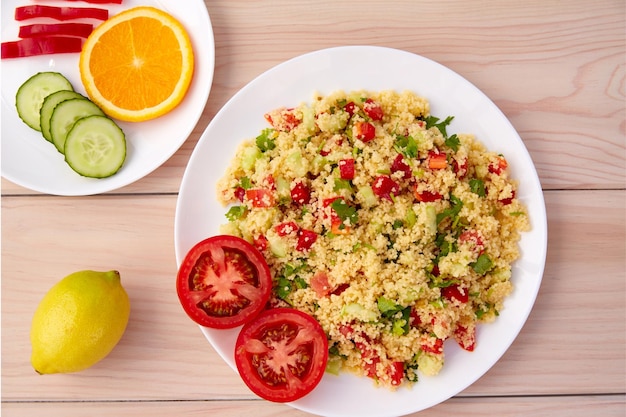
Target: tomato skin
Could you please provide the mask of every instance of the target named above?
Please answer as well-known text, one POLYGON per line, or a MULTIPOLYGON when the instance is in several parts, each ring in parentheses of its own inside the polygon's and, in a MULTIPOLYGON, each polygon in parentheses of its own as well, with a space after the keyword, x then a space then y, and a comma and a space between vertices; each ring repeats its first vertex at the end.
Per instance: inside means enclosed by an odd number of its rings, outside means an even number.
POLYGON ((291 308, 275 308, 266 310, 244 325, 236 341, 235 348, 235 363, 242 379, 252 392, 269 401, 278 402, 289 402, 294 401, 310 393, 319 383, 325 371, 328 355, 328 344, 327 337, 319 323, 312 317, 307 314, 291 308), (261 374, 258 368, 262 368, 261 374))
POLYGON ((302 181, 298 181, 290 191, 291 198, 294 203, 299 206, 307 204, 310 202, 311 195, 310 194, 311 192, 309 186, 302 181))
POLYGON ((246 198, 251 201, 252 206, 256 208, 267 208, 275 206, 275 198, 273 192, 270 190, 262 188, 256 189, 250 189, 246 190, 246 198))
POLYGON ((349 180, 353 180, 355 175, 355 160, 351 158, 347 159, 341 159, 338 163, 340 174, 341 179, 349 180))
POLYGON ((309 250, 316 241, 318 236, 314 231, 305 229, 301 229, 298 234, 298 238, 296 248, 299 251, 305 251, 309 250))
POLYGON ((447 287, 441 289, 442 296, 450 301, 456 300, 461 303, 467 303, 469 300, 469 294, 467 289, 463 288, 456 284, 454 284, 447 287))
POLYGON ((233 328, 241 325, 257 315, 265 306, 270 297, 272 288, 272 278, 270 270, 263 256, 253 245, 238 237, 226 235, 216 235, 198 242, 187 254, 181 263, 178 271, 176 285, 179 300, 184 310, 190 318, 198 324, 207 327, 220 329, 233 328), (224 305, 232 309, 222 314, 218 314, 208 308, 218 308, 224 305), (241 270, 247 271, 252 276, 245 276, 241 270), (207 308, 203 303, 210 304, 207 308))
POLYGON ((406 163, 402 154, 398 154, 394 160, 391 166, 391 172, 403 172, 402 179, 408 179, 412 176, 412 172, 410 166, 406 163))
POLYGON ((364 142, 368 142, 374 139, 376 134, 376 130, 374 125, 373 125, 368 122, 356 122, 353 128, 354 137, 363 141, 364 142))
POLYGON ((384 114, 381 105, 376 102, 368 97, 363 106, 364 111, 372 120, 379 121, 383 119, 384 114))
POLYGON ((380 198, 386 199, 390 201, 393 201, 392 195, 397 196, 400 191, 400 187, 390 176, 386 175, 380 175, 375 177, 373 182, 371 186, 374 193, 376 195, 380 198))

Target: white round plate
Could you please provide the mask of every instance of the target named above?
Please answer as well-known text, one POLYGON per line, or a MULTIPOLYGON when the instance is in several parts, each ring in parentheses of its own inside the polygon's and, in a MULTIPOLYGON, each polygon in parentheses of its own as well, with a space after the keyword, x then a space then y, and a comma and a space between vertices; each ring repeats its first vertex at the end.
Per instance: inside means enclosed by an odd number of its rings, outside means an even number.
MULTIPOLYGON (((505 303, 505 308, 494 323, 478 326, 476 351, 470 353, 459 348, 456 343, 445 343, 446 362, 441 373, 433 377, 420 376, 420 381, 411 388, 402 388, 394 392, 375 387, 371 379, 345 374, 337 376, 326 374, 319 385, 310 395, 289 404, 297 409, 325 416, 353 416, 368 417, 399 416, 419 411, 440 403, 462 391, 489 370, 505 352, 517 336, 532 309, 542 279, 547 245, 547 231, 545 207, 541 186, 533 163, 521 139, 504 115, 481 91, 457 74, 443 66, 421 56, 394 49, 365 46, 347 46, 317 51, 292 59, 262 74, 237 93, 216 115, 200 139, 192 155, 183 178, 176 210, 175 229, 175 248, 178 265, 193 245, 206 237, 220 233, 218 226, 226 221, 225 210, 216 199, 216 182, 225 173, 239 143, 256 136, 266 125, 263 114, 282 105, 288 107, 310 101, 314 92, 328 94, 336 90, 410 90, 428 99, 431 104, 431 114, 440 118, 451 115, 455 117, 448 129, 448 133, 473 133, 488 149, 505 154, 514 178, 519 180, 518 197, 527 205, 533 230, 523 234, 520 242, 521 258, 514 264, 512 280, 516 289, 505 303)), ((239 329, 220 331, 200 327, 202 332, 221 357, 234 369, 234 343, 239 329)))
MULTIPOLYGON (((215 57, 214 39, 209 15, 203 0, 126 0, 120 5, 90 5, 109 9, 111 15, 132 7, 143 5, 153 6, 166 11, 181 21, 190 35, 195 55, 194 77, 184 100, 171 112, 159 118, 139 123, 117 122, 125 133, 127 141, 127 158, 122 168, 113 176, 102 179, 81 177, 66 164, 62 154, 38 132, 25 125, 18 116, 15 107, 15 94, 20 85, 37 72, 56 71, 67 77, 77 92, 86 94, 81 82, 78 66, 79 53, 60 54, 2 60, 1 75, 2 104, 1 109, 1 172, 3 177, 17 184, 35 191, 56 195, 93 195, 117 189, 134 182, 155 170, 174 154, 189 136, 203 112, 212 84, 215 57)), ((33 3, 28 0, 2 0, 1 35, 2 42, 16 40, 20 24, 41 23, 55 23, 50 19, 36 19, 20 22, 14 21, 14 11, 16 7, 33 3)), ((46 5, 68 6, 66 1, 47 1, 46 5)), ((94 20, 83 20, 90 23, 99 24, 94 20)), ((72 6, 81 7, 79 2, 72 6)))

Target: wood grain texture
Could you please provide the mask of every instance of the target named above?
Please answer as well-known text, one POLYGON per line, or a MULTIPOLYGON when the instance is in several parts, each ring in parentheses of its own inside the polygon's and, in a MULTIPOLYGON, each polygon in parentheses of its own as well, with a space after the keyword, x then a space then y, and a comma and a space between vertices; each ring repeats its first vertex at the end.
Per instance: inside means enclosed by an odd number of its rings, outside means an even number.
POLYGON ((189 158, 204 129, 231 96, 265 70, 301 54, 332 46, 369 44, 403 49, 443 63, 476 85, 496 103, 519 132, 536 165, 544 191, 549 227, 548 253, 543 282, 530 318, 509 350, 481 379, 452 399, 418 414, 427 417, 456 415, 541 416, 624 416, 626 387, 626 4, 621 0, 577 1, 505 0, 496 2, 445 0, 435 2, 362 0, 302 2, 283 0, 257 2, 238 0, 206 1, 215 34, 216 60, 214 83, 204 111, 188 140, 163 166, 141 180, 105 195, 82 197, 55 197, 32 192, 2 179, 1 220, 2 415, 7 416, 125 416, 216 415, 228 417, 245 415, 302 417, 309 414, 285 406, 258 400, 216 353, 180 307, 175 291, 174 220, 179 187, 189 158), (30 366, 29 328, 34 309, 45 292, 62 277, 79 269, 118 269, 131 299, 131 319, 124 337, 110 355, 96 366, 77 374, 38 376, 30 366))
MULTIPOLYGON (((497 104, 519 132, 534 160, 543 186, 548 189, 605 188, 623 188, 626 183, 626 89, 624 22, 626 13, 622 0, 600 0, 590 7, 588 2, 578 0, 569 2, 533 0, 524 2, 509 0, 494 2, 448 0, 428 3, 410 0, 394 1, 392 5, 378 0, 298 2, 283 0, 264 2, 218 0, 206 3, 214 30, 216 53, 214 81, 205 110, 195 129, 179 151, 160 168, 143 179, 115 192, 177 192, 188 158, 203 131, 216 113, 238 90, 263 72, 280 63, 301 54, 333 46, 363 44, 394 47, 425 56, 451 68, 477 86, 497 104)), ((30 192, 3 179, 2 186, 5 194, 30 192)))
MULTIPOLYGON (((2 376, 3 401, 145 400, 208 400, 253 398, 235 373, 223 362, 180 308, 174 288, 176 270, 173 245, 173 222, 176 196, 123 196, 102 196, 94 198, 30 197, 5 197, 2 201, 2 329, 3 333, 2 376), (34 308, 45 292, 62 276, 79 269, 107 269, 118 268, 131 299, 131 318, 126 334, 111 355, 92 368, 73 375, 35 375, 30 366, 28 333, 34 308), (41 207, 46 207, 46 216, 41 216, 41 207)), ((546 193, 551 243, 543 282, 534 310, 518 338, 501 360, 482 378, 462 394, 468 396, 505 395, 619 394, 624 392, 624 350, 626 336, 624 295, 626 279, 624 271, 626 191, 555 191, 546 193)))
MULTIPOLYGON (((83 417, 87 414, 91 417, 143 417, 200 416, 236 417, 253 415, 257 417, 303 417, 311 415, 281 404, 270 404, 257 400, 220 402, 212 401, 198 401, 123 403, 81 402, 56 404, 44 403, 4 403, 1 410, 4 417, 15 417, 29 415, 44 415, 48 417, 83 417)), ((448 417, 452 415, 461 415, 465 417, 482 417, 486 415, 484 410, 489 410, 489 414, 504 417, 528 416, 539 417, 554 417, 564 410, 569 410, 567 417, 586 417, 593 415, 608 417, 623 417, 626 404, 623 396, 591 396, 587 397, 494 398, 482 398, 478 401, 466 398, 455 398, 432 408, 406 417, 448 417)))

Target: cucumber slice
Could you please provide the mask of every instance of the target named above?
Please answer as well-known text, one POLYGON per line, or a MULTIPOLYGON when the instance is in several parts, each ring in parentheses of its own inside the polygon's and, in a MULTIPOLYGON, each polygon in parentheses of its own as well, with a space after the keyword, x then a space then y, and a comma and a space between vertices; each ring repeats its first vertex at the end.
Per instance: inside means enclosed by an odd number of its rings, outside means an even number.
POLYGON ((64 153, 66 161, 72 169, 82 176, 96 178, 104 178, 115 174, 122 166, 126 157, 126 144, 125 135, 121 128, 112 120, 106 116, 94 115, 79 119, 73 126, 66 137, 64 153))
POLYGON ((31 77, 20 86, 16 94, 16 106, 17 112, 22 121, 30 127, 38 131, 41 131, 40 122, 40 110, 45 98, 52 93, 62 90, 74 90, 71 84, 62 74, 55 72, 39 72, 31 77))
POLYGON ((65 143, 67 135, 77 120, 88 116, 97 115, 104 116, 104 114, 98 106, 86 98, 80 98, 76 99, 69 99, 58 104, 53 111, 50 121, 50 130, 52 141, 59 152, 64 153, 65 143))
POLYGON ((54 110, 59 103, 70 99, 83 98, 87 98, 72 90, 60 90, 49 95, 44 100, 40 110, 40 119, 41 133, 47 141, 52 142, 52 137, 50 131, 50 120, 54 110))

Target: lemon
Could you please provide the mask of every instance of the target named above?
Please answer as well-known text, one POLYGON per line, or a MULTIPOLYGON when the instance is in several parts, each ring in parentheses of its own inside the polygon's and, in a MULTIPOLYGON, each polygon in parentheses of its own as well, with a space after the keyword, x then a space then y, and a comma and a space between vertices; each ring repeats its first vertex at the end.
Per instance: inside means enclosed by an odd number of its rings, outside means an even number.
POLYGON ((101 272, 86 270, 68 275, 51 288, 38 305, 33 318, 30 337, 32 348, 31 364, 39 374, 68 373, 83 370, 90 367, 107 356, 120 340, 126 328, 130 312, 130 304, 128 296, 122 285, 118 271, 101 272))

